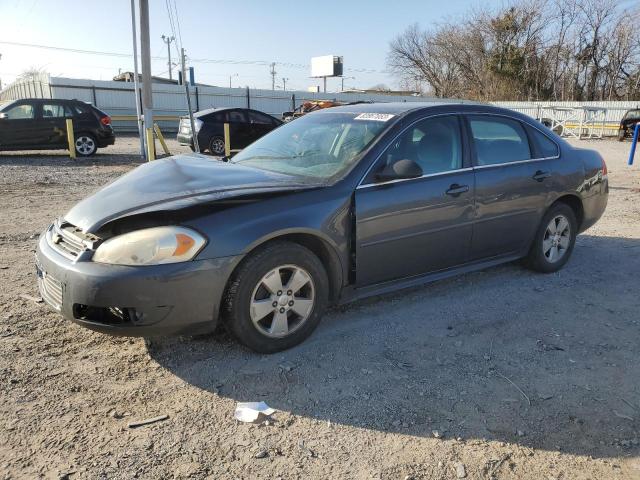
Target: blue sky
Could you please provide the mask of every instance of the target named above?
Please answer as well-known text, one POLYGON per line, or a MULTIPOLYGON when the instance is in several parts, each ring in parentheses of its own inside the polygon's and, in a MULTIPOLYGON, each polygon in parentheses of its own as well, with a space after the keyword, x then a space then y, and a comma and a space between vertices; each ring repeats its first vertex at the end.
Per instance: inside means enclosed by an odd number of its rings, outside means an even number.
MULTIPOLYGON (((357 78, 345 80, 345 87, 366 88, 381 82, 397 88, 396 80, 384 72, 389 41, 413 22, 426 26, 450 18, 460 18, 474 6, 487 3, 498 3, 498 0, 446 0, 347 1, 325 0, 321 2, 240 0, 230 1, 176 0, 184 46, 190 58, 200 59, 283 62, 308 66, 311 56, 331 54, 344 55, 345 75, 357 78), (363 69, 374 72, 353 71, 363 69)), ((130 0, 113 0, 106 2, 74 0, 0 0, 0 42, 4 41, 108 52, 131 53, 130 0)), ((19 73, 31 67, 41 68, 55 76, 109 80, 121 70, 132 70, 132 59, 81 54, 14 46, 0 43, 0 77, 4 84, 14 80, 19 73)), ((272 88, 268 66, 219 64, 194 62, 197 81, 227 87, 231 75, 233 86, 249 86, 259 88, 272 88)), ((152 60, 152 74, 167 76, 166 47, 160 37, 171 32, 165 0, 150 0, 151 42, 151 55, 164 58, 152 60)), ((277 65, 277 85, 282 85, 282 77, 288 78, 287 89, 305 89, 319 82, 309 78, 309 69, 277 65)), ((339 90, 339 79, 328 79, 328 90, 339 90)))

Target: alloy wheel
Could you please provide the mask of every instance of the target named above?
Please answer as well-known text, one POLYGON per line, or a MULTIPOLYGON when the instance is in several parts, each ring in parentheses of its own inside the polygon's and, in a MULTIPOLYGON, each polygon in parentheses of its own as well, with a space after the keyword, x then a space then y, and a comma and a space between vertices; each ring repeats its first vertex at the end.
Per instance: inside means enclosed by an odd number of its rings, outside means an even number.
POLYGON ((76 140, 75 144, 76 150, 79 154, 84 155, 91 155, 95 151, 96 147, 95 141, 91 137, 87 136, 79 136, 76 140))
POLYGON ((556 215, 548 224, 543 238, 542 249, 546 260, 550 263, 555 263, 564 257, 571 243, 571 228, 568 219, 562 215, 556 215))
POLYGON ((225 145, 223 140, 219 138, 215 138, 211 141, 210 148, 212 153, 218 155, 223 155, 225 151, 225 145))
POLYGON ((300 328, 310 317, 314 306, 315 296, 315 288, 313 280, 307 271, 295 265, 283 265, 273 269, 263 276, 254 289, 251 297, 250 316, 254 326, 263 335, 274 338, 281 338, 289 335, 300 328))

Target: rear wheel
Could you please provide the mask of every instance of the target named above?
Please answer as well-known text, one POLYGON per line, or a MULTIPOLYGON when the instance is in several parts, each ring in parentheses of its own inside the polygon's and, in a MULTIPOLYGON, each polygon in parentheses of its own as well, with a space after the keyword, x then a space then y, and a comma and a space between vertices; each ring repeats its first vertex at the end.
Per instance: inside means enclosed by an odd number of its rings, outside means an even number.
POLYGON ((243 344, 260 353, 272 353, 293 347, 309 336, 319 323, 328 301, 328 280, 326 272, 321 262, 311 251, 297 244, 289 242, 279 242, 268 246, 248 257, 233 276, 225 296, 225 323, 233 335, 243 344))
POLYGON ((85 157, 90 156, 96 153, 97 149, 97 144, 95 139, 91 134, 77 134, 75 140, 75 145, 76 153, 81 156, 85 157))
POLYGON ((211 138, 209 145, 209 151, 214 155, 221 156, 225 154, 225 149, 224 138, 217 136, 211 138))
POLYGON ((573 210, 567 205, 563 203, 557 203, 550 208, 544 216, 527 257, 524 263, 531 269, 545 273, 551 273, 560 270, 568 261, 573 250, 577 233, 577 222, 573 210))

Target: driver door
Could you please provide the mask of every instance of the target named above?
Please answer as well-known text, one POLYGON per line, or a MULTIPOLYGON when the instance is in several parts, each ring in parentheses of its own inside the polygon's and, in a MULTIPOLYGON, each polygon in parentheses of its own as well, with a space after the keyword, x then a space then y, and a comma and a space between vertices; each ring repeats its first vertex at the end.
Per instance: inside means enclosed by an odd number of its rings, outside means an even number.
POLYGON ((356 285, 360 287, 433 272, 457 266, 467 262, 470 254, 474 201, 474 177, 463 139, 459 116, 445 115, 420 120, 411 125, 392 142, 355 192, 356 230, 356 285), (387 165, 402 159, 414 160, 422 169, 423 175, 418 178, 376 181, 376 173, 387 165))

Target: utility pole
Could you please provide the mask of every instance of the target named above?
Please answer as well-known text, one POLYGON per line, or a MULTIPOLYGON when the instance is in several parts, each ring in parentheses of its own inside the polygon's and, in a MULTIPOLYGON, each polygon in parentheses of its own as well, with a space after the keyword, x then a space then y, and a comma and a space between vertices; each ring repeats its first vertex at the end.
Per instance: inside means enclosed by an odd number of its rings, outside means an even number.
POLYGON ((188 110, 193 141, 194 145, 194 150, 196 153, 200 153, 198 138, 198 133, 195 128, 195 123, 193 113, 191 106, 191 102, 189 88, 189 83, 186 79, 186 69, 185 52, 184 48, 181 48, 181 65, 182 77, 184 81, 188 110))
POLYGON ((234 77, 238 77, 239 75, 240 74, 236 73, 229 76, 229 88, 232 88, 232 78, 234 77))
POLYGON ((171 36, 165 36, 164 33, 161 37, 163 41, 167 45, 168 59, 167 65, 168 67, 169 79, 172 80, 172 71, 171 54, 171 50, 170 46, 171 42, 175 41, 175 37, 171 36))
POLYGON ((341 77, 341 91, 344 91, 344 80, 347 79, 355 79, 355 77, 341 77))
POLYGON ((275 90, 275 78, 277 74, 275 67, 276 63, 274 62, 273 61, 270 65, 270 73, 272 77, 272 90, 275 90))
MULTIPOLYGON (((142 84, 143 114, 146 137, 144 138, 153 140, 153 105, 152 90, 151 67, 150 39, 149 20, 149 9, 148 0, 139 0, 140 22, 141 63, 142 73, 142 84)), ((153 158, 153 151, 154 145, 148 145, 146 152, 148 161, 153 158)))
POLYGON ((286 82, 290 79, 282 77, 284 78, 282 78, 283 84, 283 91, 286 91, 286 82))
POLYGON ((134 96, 136 107, 137 124, 140 142, 140 154, 143 159, 145 156, 145 139, 144 130, 142 122, 140 98, 138 62, 137 42, 136 23, 135 0, 131 0, 131 12, 132 30, 133 44, 134 66, 134 96))

